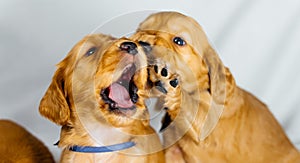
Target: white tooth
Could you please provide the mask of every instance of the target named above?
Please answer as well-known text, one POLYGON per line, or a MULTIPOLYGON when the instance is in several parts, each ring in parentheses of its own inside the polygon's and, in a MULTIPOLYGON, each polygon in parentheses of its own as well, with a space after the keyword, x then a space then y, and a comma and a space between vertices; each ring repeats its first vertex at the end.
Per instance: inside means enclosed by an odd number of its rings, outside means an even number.
POLYGON ((134 64, 131 64, 127 65, 124 69, 124 70, 122 74, 125 74, 126 73, 130 70, 133 65, 134 64))

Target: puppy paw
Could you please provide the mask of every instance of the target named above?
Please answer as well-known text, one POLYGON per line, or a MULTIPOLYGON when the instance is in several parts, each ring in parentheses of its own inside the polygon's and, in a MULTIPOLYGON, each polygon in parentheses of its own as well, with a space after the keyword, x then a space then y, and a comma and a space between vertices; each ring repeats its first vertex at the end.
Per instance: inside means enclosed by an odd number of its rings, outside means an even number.
POLYGON ((160 92, 166 95, 170 95, 175 93, 176 92, 179 85, 178 75, 170 70, 168 68, 166 65, 150 65, 148 69, 149 75, 149 80, 152 86, 153 87, 160 92))

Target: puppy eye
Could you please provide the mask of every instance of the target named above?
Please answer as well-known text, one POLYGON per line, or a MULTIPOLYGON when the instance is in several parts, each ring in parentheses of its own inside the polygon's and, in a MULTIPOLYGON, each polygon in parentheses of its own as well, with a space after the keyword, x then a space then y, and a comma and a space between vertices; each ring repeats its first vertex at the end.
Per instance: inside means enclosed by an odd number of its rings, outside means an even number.
POLYGON ((179 37, 175 37, 173 40, 174 43, 180 46, 184 46, 186 43, 183 39, 179 37))
POLYGON ((96 47, 93 47, 91 48, 87 51, 85 55, 88 56, 89 56, 95 53, 97 49, 96 47))

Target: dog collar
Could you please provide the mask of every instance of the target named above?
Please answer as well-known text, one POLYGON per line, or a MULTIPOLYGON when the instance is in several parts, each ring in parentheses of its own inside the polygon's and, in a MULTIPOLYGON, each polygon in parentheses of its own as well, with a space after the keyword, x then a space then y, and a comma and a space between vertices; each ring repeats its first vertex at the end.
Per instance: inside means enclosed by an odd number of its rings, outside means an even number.
POLYGON ((134 146, 135 144, 136 143, 129 141, 131 142, 128 142, 117 144, 106 146, 95 147, 93 146, 81 146, 75 145, 70 147, 69 149, 70 151, 86 153, 100 153, 109 152, 118 151, 130 148, 134 146))

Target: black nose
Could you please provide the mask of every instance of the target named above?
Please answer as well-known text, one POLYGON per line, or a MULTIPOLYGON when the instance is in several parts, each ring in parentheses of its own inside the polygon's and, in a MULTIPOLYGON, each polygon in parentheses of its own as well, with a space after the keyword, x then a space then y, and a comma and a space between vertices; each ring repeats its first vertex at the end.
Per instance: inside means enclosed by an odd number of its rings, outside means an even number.
POLYGON ((135 43, 131 42, 124 42, 120 45, 120 49, 124 51, 125 51, 130 54, 135 55, 138 53, 137 49, 137 45, 135 43))
POLYGON ((141 41, 137 42, 142 46, 144 51, 147 53, 151 51, 152 50, 151 45, 147 42, 141 41))

